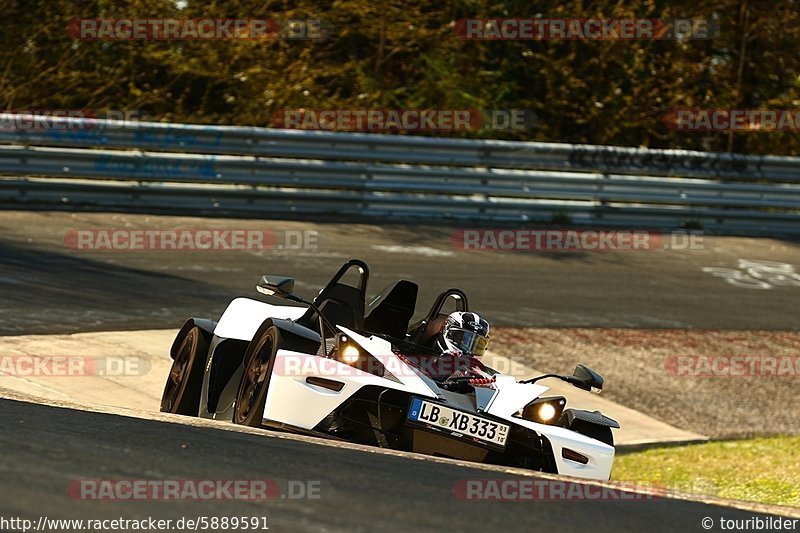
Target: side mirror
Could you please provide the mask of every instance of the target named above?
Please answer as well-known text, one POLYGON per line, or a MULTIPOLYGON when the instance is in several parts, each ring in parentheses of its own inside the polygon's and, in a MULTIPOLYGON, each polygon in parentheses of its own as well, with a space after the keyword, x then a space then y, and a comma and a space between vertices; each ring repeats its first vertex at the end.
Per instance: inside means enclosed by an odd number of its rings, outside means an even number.
POLYGON ((593 388, 600 390, 602 390, 604 381, 603 377, 598 374, 589 368, 582 364, 578 364, 569 380, 570 383, 584 390, 589 391, 593 388))
POLYGON ((292 278, 278 276, 264 275, 256 286, 257 291, 263 294, 275 296, 281 298, 286 298, 290 296, 294 289, 295 280, 292 278))

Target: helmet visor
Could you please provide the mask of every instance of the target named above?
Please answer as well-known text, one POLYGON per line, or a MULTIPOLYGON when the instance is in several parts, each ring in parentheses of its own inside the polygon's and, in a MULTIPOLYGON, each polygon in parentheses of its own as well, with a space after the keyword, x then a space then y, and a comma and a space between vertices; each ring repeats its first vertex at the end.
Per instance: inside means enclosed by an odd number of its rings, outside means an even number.
POLYGON ((484 355, 489 342, 488 338, 472 331, 458 328, 452 328, 447 334, 447 339, 459 349, 463 352, 478 356, 484 355))

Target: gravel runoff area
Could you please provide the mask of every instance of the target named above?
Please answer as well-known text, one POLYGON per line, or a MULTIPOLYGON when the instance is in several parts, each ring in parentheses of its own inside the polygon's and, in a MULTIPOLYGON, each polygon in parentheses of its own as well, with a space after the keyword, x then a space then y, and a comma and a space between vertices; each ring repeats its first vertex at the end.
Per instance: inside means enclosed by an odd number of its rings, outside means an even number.
POLYGON ((674 426, 717 438, 730 438, 782 434, 800 434, 800 333, 775 331, 653 330, 619 329, 584 329, 498 328, 492 331, 491 349, 498 354, 545 372, 571 373, 577 363, 584 363, 606 378, 603 396, 674 426), (759 357, 763 375, 743 376, 755 365, 753 356, 759 357), (772 370, 764 358, 775 361, 774 375, 768 375, 772 370))

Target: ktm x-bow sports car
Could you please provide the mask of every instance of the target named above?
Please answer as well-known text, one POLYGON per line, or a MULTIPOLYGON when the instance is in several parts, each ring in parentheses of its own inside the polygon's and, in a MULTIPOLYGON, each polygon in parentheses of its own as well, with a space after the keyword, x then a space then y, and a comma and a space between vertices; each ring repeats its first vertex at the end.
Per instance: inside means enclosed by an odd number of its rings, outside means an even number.
POLYGON ((413 281, 397 280, 366 305, 369 271, 366 263, 354 259, 346 262, 311 302, 293 293, 294 279, 264 275, 256 287, 263 299, 235 298, 217 321, 205 318, 190 318, 181 328, 171 348, 172 366, 162 397, 161 411, 221 420, 451 458, 534 469, 539 471, 604 480, 609 478, 614 456, 612 430, 618 423, 596 411, 567 408, 564 396, 544 396, 550 388, 535 382, 545 377, 560 378, 583 390, 602 389, 603 378, 581 364, 570 377, 551 374, 521 381, 493 370, 473 358, 443 353, 435 344, 446 318, 445 306, 468 312, 468 297, 458 288, 441 292, 423 320, 410 324, 415 313, 418 287, 413 281), (482 378, 469 373, 474 364, 482 368, 482 378), (356 282, 344 283, 345 274, 356 282))

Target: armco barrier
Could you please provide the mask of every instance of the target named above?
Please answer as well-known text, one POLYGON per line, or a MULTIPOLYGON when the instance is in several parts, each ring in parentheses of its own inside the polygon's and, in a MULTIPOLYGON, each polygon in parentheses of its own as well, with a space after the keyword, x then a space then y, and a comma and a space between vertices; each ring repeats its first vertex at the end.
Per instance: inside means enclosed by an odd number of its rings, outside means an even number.
POLYGON ((487 224, 570 219, 577 224, 641 227, 702 227, 710 231, 759 234, 800 234, 800 158, 493 140, 465 140, 392 135, 298 131, 248 127, 192 125, 76 119, 51 119, 47 129, 0 129, 0 174, 11 177, 0 177, 0 201, 5 208, 55 208, 128 209, 163 212, 255 216, 328 217, 341 219, 415 221, 468 220, 487 224))

